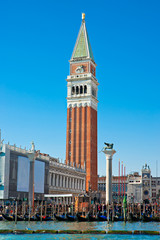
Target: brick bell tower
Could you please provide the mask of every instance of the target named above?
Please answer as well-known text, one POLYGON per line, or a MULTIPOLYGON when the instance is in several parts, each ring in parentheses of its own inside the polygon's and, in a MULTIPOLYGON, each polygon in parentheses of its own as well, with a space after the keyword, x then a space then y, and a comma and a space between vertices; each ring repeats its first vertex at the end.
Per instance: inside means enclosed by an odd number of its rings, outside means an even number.
POLYGON ((80 168, 86 169, 86 191, 92 190, 95 191, 97 190, 97 102, 97 92, 99 83, 96 78, 96 66, 93 55, 88 35, 86 28, 85 19, 85 15, 83 12, 82 17, 82 22, 76 43, 73 52, 70 62, 70 74, 67 78, 67 127, 66 150, 66 164, 80 168))

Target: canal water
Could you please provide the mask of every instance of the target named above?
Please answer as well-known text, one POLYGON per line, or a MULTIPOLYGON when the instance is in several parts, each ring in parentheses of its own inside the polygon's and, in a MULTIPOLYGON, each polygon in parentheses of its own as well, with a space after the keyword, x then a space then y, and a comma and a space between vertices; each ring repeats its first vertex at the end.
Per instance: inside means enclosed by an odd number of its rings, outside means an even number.
MULTIPOLYGON (((0 229, 5 229, 16 230, 27 229, 27 228, 31 230, 43 229, 62 230, 106 230, 104 231, 111 230, 145 230, 160 231, 160 223, 156 222, 143 223, 143 222, 128 223, 120 222, 109 223, 105 222, 59 222, 55 221, 51 222, 29 222, 31 223, 25 222, 19 222, 16 224, 12 222, 11 222, 4 221, 0 222, 0 229)), ((61 234, 34 234, 30 235, 26 234, 24 235, 4 234, 0 234, 0 240, 17 239, 17 240, 26 239, 38 240, 45 239, 49 240, 52 239, 70 239, 68 240, 77 239, 91 240, 98 239, 119 240, 123 239, 148 240, 160 240, 160 235, 158 236, 142 235, 112 235, 108 234, 100 235, 81 234, 77 235, 61 234)))
POLYGON ((3 240, 42 240, 64 240, 86 240, 104 240, 102 239, 111 240, 158 240, 160 239, 159 236, 155 236, 137 235, 106 235, 82 235, 84 234, 77 235, 61 234, 57 235, 47 234, 34 234, 30 235, 0 235, 0 239, 3 240))

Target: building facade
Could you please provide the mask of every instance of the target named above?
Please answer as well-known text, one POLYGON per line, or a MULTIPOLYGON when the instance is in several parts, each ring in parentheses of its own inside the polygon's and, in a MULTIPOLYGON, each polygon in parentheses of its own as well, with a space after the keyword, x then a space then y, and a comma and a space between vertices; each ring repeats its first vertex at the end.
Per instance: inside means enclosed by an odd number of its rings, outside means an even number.
POLYGON ((82 14, 82 22, 70 62, 70 74, 67 78, 67 126, 66 149, 66 164, 78 168, 86 168, 86 191, 92 190, 95 191, 97 190, 97 102, 98 104, 97 98, 98 82, 96 78, 96 66, 93 55, 86 27, 84 14, 82 14))
POLYGON ((142 202, 142 179, 141 174, 140 176, 138 172, 134 172, 133 174, 129 174, 128 176, 128 180, 127 195, 127 201, 130 203, 138 203, 142 202))
MULTIPOLYGON (((124 197, 124 195, 127 196, 127 192, 128 180, 127 176, 119 176, 121 177, 116 176, 112 176, 112 198, 113 202, 115 202, 122 201, 122 200, 124 197)), ((106 193, 105 195, 106 189, 106 177, 99 177, 98 180, 98 190, 101 194, 101 202, 104 203, 105 203, 106 197, 106 193)))
MULTIPOLYGON (((30 164, 28 156, 29 151, 25 149, 20 148, 15 145, 1 144, 0 159, 0 199, 17 199, 19 200, 28 199, 29 187, 30 164)), ((35 199, 44 200, 44 194, 49 194, 49 161, 48 156, 44 156, 40 154, 35 160, 34 179, 34 190, 35 194, 34 195, 35 199)))
MULTIPOLYGON (((59 197, 61 203, 63 199, 62 195, 66 196, 65 197, 65 202, 68 203, 72 202, 74 197, 85 193, 85 189, 86 175, 85 170, 81 168, 78 168, 61 163, 60 163, 58 159, 50 157, 49 162, 49 195, 55 195, 53 196, 59 195, 59 197), (67 197, 66 194, 72 194, 72 197, 67 197)), ((56 201, 58 200, 57 198, 56 201)))
POLYGON ((151 171, 149 165, 145 164, 142 168, 142 199, 144 202, 149 203, 151 200, 151 171))
MULTIPOLYGON (((134 172, 124 177, 113 176, 112 179, 112 193, 113 201, 116 202, 120 201, 124 198, 124 193, 127 198, 128 203, 149 203, 160 202, 160 177, 154 177, 151 175, 151 171, 148 165, 146 164, 142 167, 142 171, 140 175, 138 172, 134 172)), ((99 177, 98 180, 98 192, 99 190, 101 196, 100 197, 102 203, 105 203, 106 180, 106 177, 99 177)))
POLYGON ((152 202, 154 202, 159 201, 160 193, 160 177, 152 177, 151 173, 151 169, 150 169, 149 165, 145 164, 142 168, 142 200, 147 203, 152 202))
POLYGON ((155 202, 159 202, 160 204, 160 177, 152 177, 151 182, 151 198, 152 200, 150 201, 155 202))

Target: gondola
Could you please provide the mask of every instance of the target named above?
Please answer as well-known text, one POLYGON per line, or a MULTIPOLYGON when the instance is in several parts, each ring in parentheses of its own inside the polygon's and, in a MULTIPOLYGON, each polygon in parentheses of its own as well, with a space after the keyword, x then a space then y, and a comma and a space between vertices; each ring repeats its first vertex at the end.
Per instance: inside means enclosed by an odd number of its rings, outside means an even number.
POLYGON ((66 221, 67 219, 65 215, 63 214, 64 215, 59 215, 59 216, 55 214, 54 215, 55 219, 59 221, 66 221))
POLYGON ((15 221, 14 217, 12 215, 6 214, 2 214, 3 218, 8 221, 15 221))
POLYGON ((155 222, 160 222, 160 217, 155 217, 155 216, 151 219, 155 222))
POLYGON ((124 216, 120 216, 119 219, 119 221, 124 221, 124 216))
MULTIPOLYGON (((17 214, 17 221, 24 221, 24 217, 18 216, 17 214)), ((16 217, 14 213, 13 215, 14 221, 16 217)))
POLYGON ((77 217, 72 215, 66 214, 66 216, 69 222, 70 220, 72 222, 77 220, 77 217))
POLYGON ((143 214, 142 217, 142 221, 145 222, 151 222, 152 221, 152 217, 150 216, 145 215, 147 214, 143 214))
POLYGON ((136 216, 131 213, 129 213, 128 217, 128 221, 132 221, 130 222, 135 221, 140 221, 140 219, 136 216))
MULTIPOLYGON (((37 216, 30 216, 30 221, 38 221, 36 217, 37 216)), ((29 221, 29 215, 25 215, 24 218, 25 221, 29 221)))
POLYGON ((83 222, 87 222, 88 220, 88 216, 83 216, 78 213, 77 216, 78 221, 83 222))
POLYGON ((89 213, 88 218, 90 222, 97 221, 98 221, 98 218, 97 217, 90 214, 89 213))
POLYGON ((98 221, 107 221, 107 216, 103 215, 100 215, 99 213, 98 217, 98 221))
MULTIPOLYGON (((47 216, 42 216, 42 221, 52 221, 53 219, 51 217, 47 216)), ((36 214, 36 217, 38 221, 41 221, 41 216, 38 214, 36 214)))
POLYGON ((117 216, 114 216, 114 221, 117 221, 115 222, 119 221, 119 216, 115 215, 117 216))

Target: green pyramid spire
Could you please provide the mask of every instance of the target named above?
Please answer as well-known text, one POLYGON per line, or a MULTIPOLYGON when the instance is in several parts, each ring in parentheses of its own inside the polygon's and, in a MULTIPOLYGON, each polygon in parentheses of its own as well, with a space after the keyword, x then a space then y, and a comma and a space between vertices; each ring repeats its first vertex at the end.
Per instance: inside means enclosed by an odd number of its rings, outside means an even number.
POLYGON ((71 60, 81 58, 91 58, 94 62, 94 58, 91 46, 88 35, 86 28, 85 21, 84 17, 82 21, 82 22, 78 36, 71 59, 71 60))

